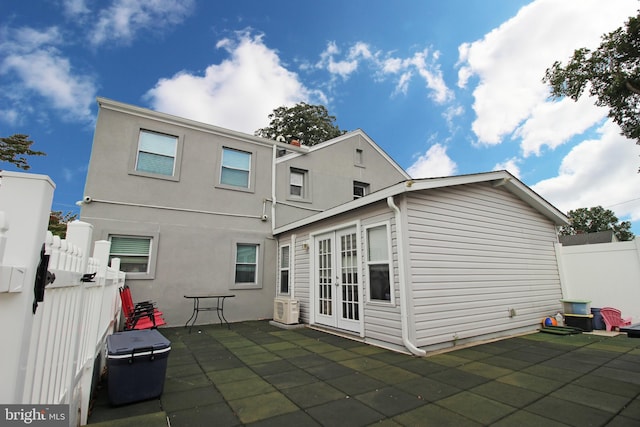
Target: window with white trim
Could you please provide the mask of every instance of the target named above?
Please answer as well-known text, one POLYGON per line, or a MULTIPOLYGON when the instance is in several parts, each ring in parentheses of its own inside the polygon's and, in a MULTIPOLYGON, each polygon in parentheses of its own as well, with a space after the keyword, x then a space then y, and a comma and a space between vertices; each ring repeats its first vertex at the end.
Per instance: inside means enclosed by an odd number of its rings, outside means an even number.
POLYGON ((235 284, 240 285, 256 285, 258 282, 258 270, 259 248, 259 244, 250 244, 238 243, 236 246, 235 271, 235 284))
POLYGON ((371 227, 366 229, 367 247, 368 292, 370 301, 375 301, 390 302, 392 297, 391 268, 391 259, 390 254, 388 228, 386 224, 371 227))
POLYGON ((139 134, 138 147, 135 169, 136 171, 160 175, 171 176, 175 174, 178 143, 178 137, 174 136, 145 130, 141 130, 139 134))
POLYGON ((148 274, 150 269, 150 259, 152 244, 152 238, 148 237, 128 236, 110 236, 111 246, 109 257, 109 262, 114 258, 120 258, 120 270, 129 273, 141 273, 148 274))
POLYGON ((237 187, 246 188, 250 188, 251 157, 251 153, 224 147, 223 149, 222 156, 220 182, 222 184, 237 187))
POLYGON ((289 294, 290 267, 290 245, 285 245, 280 247, 280 254, 279 273, 280 281, 279 294, 289 294))
POLYGON ((294 168, 290 168, 290 196, 298 198, 305 198, 308 196, 307 185, 308 176, 307 171, 294 168))
POLYGON ((369 194, 369 184, 364 183, 356 181, 354 181, 353 184, 353 196, 354 200, 360 198, 364 197, 365 195, 369 194))

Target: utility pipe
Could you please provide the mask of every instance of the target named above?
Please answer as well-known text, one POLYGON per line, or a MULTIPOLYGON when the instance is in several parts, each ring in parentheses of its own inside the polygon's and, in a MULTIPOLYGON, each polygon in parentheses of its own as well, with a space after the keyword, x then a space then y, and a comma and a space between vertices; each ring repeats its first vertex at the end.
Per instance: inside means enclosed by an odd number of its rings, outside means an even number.
POLYGON ((396 245, 397 251, 399 283, 399 287, 401 306, 401 326, 403 345, 413 354, 417 356, 426 356, 426 351, 419 348, 410 341, 408 329, 409 321, 408 317, 409 311, 409 295, 407 288, 405 269, 404 242, 404 231, 402 225, 401 211, 394 201, 393 195, 387 198, 387 204, 395 213, 396 238, 398 243, 396 245))

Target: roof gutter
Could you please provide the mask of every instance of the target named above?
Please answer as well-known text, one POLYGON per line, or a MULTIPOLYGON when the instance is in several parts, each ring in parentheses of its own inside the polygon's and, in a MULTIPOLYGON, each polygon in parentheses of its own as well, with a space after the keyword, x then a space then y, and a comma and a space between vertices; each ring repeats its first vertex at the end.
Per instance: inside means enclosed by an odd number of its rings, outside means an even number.
POLYGON ((399 288, 401 304, 401 326, 403 345, 413 354, 417 356, 426 356, 426 351, 419 348, 410 340, 408 328, 409 326, 409 312, 410 296, 408 291, 405 270, 404 241, 404 231, 402 224, 401 212, 398 206, 395 204, 393 195, 387 198, 387 204, 395 213, 395 219, 397 246, 398 271, 399 279, 399 288))

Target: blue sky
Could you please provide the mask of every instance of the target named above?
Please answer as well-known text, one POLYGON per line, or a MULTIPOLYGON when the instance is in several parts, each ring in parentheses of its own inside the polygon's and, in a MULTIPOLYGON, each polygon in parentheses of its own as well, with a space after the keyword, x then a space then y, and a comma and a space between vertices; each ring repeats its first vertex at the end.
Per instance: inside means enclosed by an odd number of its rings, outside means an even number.
MULTIPOLYGON (((599 205, 612 209, 622 219, 634 221, 634 233, 640 233, 640 147, 620 136, 618 127, 606 119, 606 109, 595 107, 592 100, 551 100, 541 77, 554 60, 566 61, 576 47, 597 47, 601 35, 618 27, 639 8, 637 0, 509 0, 396 0, 327 0, 320 2, 242 0, 228 1, 44 0, 24 1, 10 0, 0 3, 0 136, 26 133, 47 156, 30 158, 31 172, 48 175, 56 182, 53 210, 78 212, 75 202, 82 198, 97 111, 96 96, 104 97, 252 134, 269 122, 267 116, 275 107, 303 102, 326 105, 342 130, 362 129, 415 178, 507 169, 563 211, 599 205)), ((1 164, 5 170, 16 170, 11 165, 1 164)))

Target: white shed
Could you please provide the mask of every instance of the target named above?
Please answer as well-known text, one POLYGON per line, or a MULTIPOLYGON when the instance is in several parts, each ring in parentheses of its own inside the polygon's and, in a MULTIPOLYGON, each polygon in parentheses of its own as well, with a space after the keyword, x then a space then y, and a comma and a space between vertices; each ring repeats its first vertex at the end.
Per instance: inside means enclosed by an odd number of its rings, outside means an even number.
POLYGON ((274 230, 279 246, 277 297, 299 300, 301 322, 358 337, 366 342, 419 355, 440 348, 534 330, 544 316, 555 314, 559 310, 562 293, 554 245, 557 241, 556 227, 567 224, 567 217, 507 171, 406 181, 274 230))

